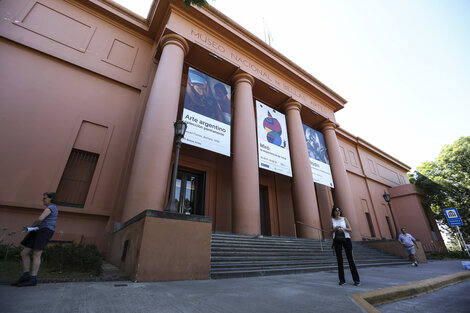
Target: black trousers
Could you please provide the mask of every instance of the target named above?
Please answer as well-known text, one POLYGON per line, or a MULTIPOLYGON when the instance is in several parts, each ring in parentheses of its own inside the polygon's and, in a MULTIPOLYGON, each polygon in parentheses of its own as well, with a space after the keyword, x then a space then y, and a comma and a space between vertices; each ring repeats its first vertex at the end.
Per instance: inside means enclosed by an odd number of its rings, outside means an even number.
POLYGON ((343 283, 345 282, 344 271, 343 261, 342 248, 344 247, 349 266, 352 276, 354 282, 360 282, 360 278, 355 265, 354 260, 352 253, 352 244, 350 238, 346 238, 345 242, 334 241, 333 245, 335 250, 337 260, 339 281, 343 283))

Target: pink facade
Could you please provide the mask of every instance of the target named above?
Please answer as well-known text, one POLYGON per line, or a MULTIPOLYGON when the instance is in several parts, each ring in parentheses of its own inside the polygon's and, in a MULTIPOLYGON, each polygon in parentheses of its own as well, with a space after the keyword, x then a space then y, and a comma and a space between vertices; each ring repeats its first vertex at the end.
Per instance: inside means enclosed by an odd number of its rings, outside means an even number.
MULTIPOLYGON (((335 204, 341 206, 352 225, 354 240, 392 239, 395 234, 391 212, 382 196, 385 190, 391 194, 393 211, 398 229, 404 225, 429 250, 443 249, 443 242, 431 213, 407 178, 408 166, 338 126, 334 114, 343 108, 346 101, 319 81, 213 8, 186 8, 180 0, 157 1, 150 19, 145 21, 99 0, 57 1, 4 0, 0 2, 0 66, 0 145, 2 149, 0 164, 0 227, 17 232, 40 213, 42 192, 60 190, 63 197, 54 240, 94 243, 111 258, 120 253, 111 248, 112 230, 145 210, 163 210, 167 202, 174 154, 173 143, 173 122, 181 118, 189 66, 232 87, 231 156, 183 144, 179 163, 179 183, 196 182, 187 192, 198 191, 192 213, 212 217, 212 231, 314 238, 328 236, 331 207, 335 204), (286 115, 293 177, 258 168, 256 122, 254 98, 286 115), (303 139, 302 123, 324 135, 335 189, 313 182, 303 139), (86 172, 85 187, 74 187, 73 177, 86 172), (87 161, 93 163, 91 169, 84 169, 87 161), (76 156, 82 165, 72 163, 76 156)), ((21 235, 12 235, 9 240, 18 245, 21 235)))

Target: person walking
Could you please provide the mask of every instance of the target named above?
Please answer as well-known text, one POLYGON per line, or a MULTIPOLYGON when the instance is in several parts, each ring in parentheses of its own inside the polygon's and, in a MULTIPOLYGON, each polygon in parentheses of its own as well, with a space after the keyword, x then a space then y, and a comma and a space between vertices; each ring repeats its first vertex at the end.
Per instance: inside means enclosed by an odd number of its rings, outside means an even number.
POLYGON ((405 252, 408 256, 411 263, 412 261, 411 266, 417 267, 418 265, 415 254, 416 254, 415 245, 416 240, 411 234, 407 233, 405 227, 401 228, 401 233, 399 236, 398 241, 403 245, 405 252))
POLYGON ((39 228, 35 231, 32 231, 27 234, 20 244, 24 246, 21 255, 23 266, 23 273, 21 277, 11 285, 20 287, 29 286, 35 286, 37 283, 37 276, 40 266, 42 253, 51 237, 53 236, 58 215, 58 210, 55 204, 52 204, 55 194, 51 192, 47 192, 43 194, 43 204, 45 208, 38 218, 33 222, 32 226, 39 228), (31 260, 31 253, 32 255, 32 263, 31 260))
POLYGON ((333 245, 335 252, 337 260, 338 267, 339 285, 341 286, 346 283, 344 273, 342 249, 344 248, 349 265, 355 287, 360 285, 360 278, 357 270, 355 264, 354 259, 352 253, 352 244, 350 234, 352 230, 348 221, 347 218, 342 216, 341 208, 334 206, 332 210, 331 217, 333 232, 333 245))

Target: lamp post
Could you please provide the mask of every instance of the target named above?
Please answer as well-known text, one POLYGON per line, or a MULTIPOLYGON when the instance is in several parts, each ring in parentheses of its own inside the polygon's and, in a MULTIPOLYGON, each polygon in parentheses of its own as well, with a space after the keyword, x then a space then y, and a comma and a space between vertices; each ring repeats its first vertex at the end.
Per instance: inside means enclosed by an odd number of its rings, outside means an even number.
POLYGON ((395 234, 396 240, 398 237, 398 230, 394 216, 390 202, 391 201, 390 194, 386 193, 385 189, 384 191, 383 198, 387 203, 391 213, 392 218, 394 225, 395 230, 395 234))
POLYGON ((173 213, 177 213, 177 210, 175 202, 175 190, 177 171, 178 167, 179 155, 181 144, 181 140, 184 136, 187 126, 186 122, 179 120, 174 123, 174 136, 176 145, 175 152, 175 158, 173 167, 169 199, 165 211, 171 212, 173 213))

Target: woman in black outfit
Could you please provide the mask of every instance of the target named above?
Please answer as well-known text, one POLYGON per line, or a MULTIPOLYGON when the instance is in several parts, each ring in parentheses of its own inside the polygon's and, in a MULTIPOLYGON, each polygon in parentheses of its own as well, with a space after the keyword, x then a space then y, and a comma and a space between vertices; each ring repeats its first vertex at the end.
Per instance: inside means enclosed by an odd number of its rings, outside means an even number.
POLYGON ((350 234, 352 230, 348 221, 346 217, 341 216, 341 212, 340 207, 334 206, 332 210, 331 217, 333 232, 333 244, 335 251, 337 260, 338 268, 339 284, 340 286, 345 284, 344 270, 343 263, 342 248, 344 247, 345 252, 348 260, 349 266, 355 286, 360 286, 360 279, 355 265, 354 260, 352 253, 352 246, 350 234))

